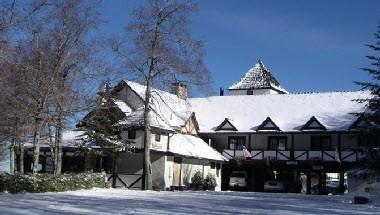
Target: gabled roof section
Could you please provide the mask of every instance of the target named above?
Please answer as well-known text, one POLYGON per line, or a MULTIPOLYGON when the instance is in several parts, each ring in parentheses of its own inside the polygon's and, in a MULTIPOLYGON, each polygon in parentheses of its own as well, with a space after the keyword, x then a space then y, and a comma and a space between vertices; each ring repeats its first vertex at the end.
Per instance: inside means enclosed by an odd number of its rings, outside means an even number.
POLYGON ((367 128, 372 126, 372 124, 366 119, 365 119, 363 115, 360 115, 353 123, 349 128, 349 130, 358 130, 367 128))
POLYGON ((238 130, 233 124, 230 119, 226 118, 225 119, 215 130, 216 131, 236 131, 238 130))
MULTIPOLYGON (((186 100, 180 98, 176 95, 169 93, 165 91, 154 88, 152 88, 151 103, 151 118, 152 122, 157 128, 161 128, 167 130, 177 130, 184 126, 192 113, 186 100)), ((135 97, 132 98, 139 100, 144 101, 145 97, 146 86, 138 83, 126 80, 122 80, 115 88, 115 92, 120 91, 123 87, 127 87, 136 95, 136 99, 135 97)), ((143 106, 131 112, 132 113, 118 123, 118 125, 122 126, 135 126, 143 124, 143 106)))
POLYGON ((319 122, 315 116, 312 116, 305 125, 302 126, 300 130, 326 130, 326 128, 320 121, 319 122))
POLYGON ((273 131, 273 130, 277 131, 281 131, 280 129, 273 121, 270 117, 267 117, 262 123, 256 130, 259 131, 273 131))
POLYGON ((278 91, 279 93, 286 94, 288 93, 280 84, 273 75, 270 71, 271 70, 267 69, 261 60, 260 60, 255 64, 253 68, 249 69, 247 73, 236 83, 229 87, 229 90, 243 90, 264 89, 272 89, 278 91))

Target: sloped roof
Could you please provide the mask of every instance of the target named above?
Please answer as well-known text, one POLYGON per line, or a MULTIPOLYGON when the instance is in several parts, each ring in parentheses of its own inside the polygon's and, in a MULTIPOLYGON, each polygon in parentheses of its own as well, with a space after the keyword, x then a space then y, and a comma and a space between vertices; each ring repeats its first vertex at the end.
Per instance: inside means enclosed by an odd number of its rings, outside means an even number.
MULTIPOLYGON (((152 91, 152 110, 150 118, 152 121, 152 126, 168 130, 172 130, 179 127, 183 126, 191 115, 192 112, 190 111, 188 102, 185 100, 180 98, 176 95, 160 90, 153 88, 152 91)), ((128 115, 117 124, 121 125, 143 125, 143 114, 144 110, 142 106, 142 108, 135 111, 128 115)), ((144 100, 145 96, 146 86, 138 83, 126 80, 122 81, 131 88, 140 98, 144 100)))
POLYGON ((336 92, 316 93, 294 94, 262 95, 224 96, 217 96, 202 98, 196 98, 188 99, 191 105, 191 109, 197 117, 201 133, 204 132, 218 132, 214 129, 226 118, 232 119, 238 123, 237 132, 254 132, 268 116, 282 131, 299 131, 302 127, 310 118, 314 116, 325 126, 327 131, 338 131, 347 130, 358 117, 352 113, 364 112, 365 108, 365 104, 361 104, 354 101, 354 99, 367 98, 371 96, 369 91, 355 91, 353 92, 336 92))
POLYGON ((218 161, 227 161, 227 159, 222 155, 202 140, 201 138, 190 135, 182 134, 177 133, 170 137, 169 152, 180 155, 203 159, 208 159, 218 161))
POLYGON ((273 75, 270 71, 269 68, 268 70, 260 59, 251 69, 249 69, 247 73, 237 82, 231 86, 230 85, 229 90, 240 90, 257 89, 270 88, 274 89, 283 93, 289 93, 283 88, 282 88, 280 84, 273 75))

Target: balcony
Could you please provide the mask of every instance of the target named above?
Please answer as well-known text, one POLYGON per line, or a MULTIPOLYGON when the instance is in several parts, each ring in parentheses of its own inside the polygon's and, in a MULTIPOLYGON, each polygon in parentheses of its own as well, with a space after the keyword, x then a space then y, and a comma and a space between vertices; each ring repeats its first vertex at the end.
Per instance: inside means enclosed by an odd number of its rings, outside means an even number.
POLYGON ((364 157, 364 154, 358 151, 354 150, 347 150, 341 151, 340 158, 338 152, 334 151, 323 151, 301 150, 294 150, 296 151, 289 150, 283 151, 277 150, 252 150, 250 153, 251 157, 249 158, 245 153, 244 155, 243 150, 237 150, 225 149, 222 154, 229 159, 238 159, 243 160, 241 159, 261 160, 265 160, 290 161, 305 161, 314 160, 327 161, 334 162, 332 161, 349 162, 356 162, 360 160, 364 157))

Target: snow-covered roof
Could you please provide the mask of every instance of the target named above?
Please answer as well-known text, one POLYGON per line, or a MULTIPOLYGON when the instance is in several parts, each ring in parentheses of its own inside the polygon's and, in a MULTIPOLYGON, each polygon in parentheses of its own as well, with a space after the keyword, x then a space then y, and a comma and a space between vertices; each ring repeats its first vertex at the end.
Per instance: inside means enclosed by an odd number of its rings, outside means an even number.
POLYGON ((289 93, 283 88, 282 88, 280 84, 272 74, 269 69, 268 70, 260 59, 251 69, 249 69, 247 73, 237 82, 231 86, 230 85, 229 90, 240 90, 257 89, 270 88, 274 89, 283 93, 289 93))
MULTIPOLYGON (((65 147, 75 147, 83 143, 83 139, 85 138, 85 131, 79 130, 64 130, 62 134, 62 145, 65 147)), ((41 148, 46 147, 50 147, 48 137, 42 138, 40 145, 41 148)), ((30 140, 24 143, 24 146, 27 147, 33 147, 32 140, 31 138, 30 140)), ((54 137, 52 137, 52 141, 54 141, 54 137)))
POLYGON ((124 114, 128 114, 132 112, 132 110, 124 101, 117 99, 112 99, 114 103, 124 114))
POLYGON ((222 155, 202 140, 201 138, 190 135, 189 135, 177 133, 170 137, 169 152, 180 155, 192 157, 196 158, 213 160, 218 161, 227 161, 227 159, 222 155))
POLYGON ((339 131, 348 130, 350 126, 358 117, 352 113, 359 113, 365 111, 365 104, 354 101, 356 99, 371 97, 369 91, 354 91, 352 92, 336 92, 316 93, 294 94, 261 95, 223 96, 218 96, 188 99, 191 105, 191 111, 195 112, 199 124, 200 132, 219 132, 214 130, 227 118, 234 121, 237 131, 235 132, 256 132, 257 129, 267 117, 271 118, 281 131, 299 131, 313 116, 325 127, 327 131, 339 131))
MULTIPOLYGON (((172 130, 179 127, 183 126, 188 118, 190 117, 191 113, 188 102, 185 100, 180 98, 176 95, 160 90, 153 88, 152 91, 152 111, 150 117, 152 121, 152 126, 157 127, 168 130, 172 130)), ((135 111, 131 113, 118 123, 120 125, 127 125, 129 126, 143 123, 143 108, 135 111)), ((131 88, 140 98, 144 100, 145 96, 146 86, 138 83, 126 80, 122 81, 131 88)))

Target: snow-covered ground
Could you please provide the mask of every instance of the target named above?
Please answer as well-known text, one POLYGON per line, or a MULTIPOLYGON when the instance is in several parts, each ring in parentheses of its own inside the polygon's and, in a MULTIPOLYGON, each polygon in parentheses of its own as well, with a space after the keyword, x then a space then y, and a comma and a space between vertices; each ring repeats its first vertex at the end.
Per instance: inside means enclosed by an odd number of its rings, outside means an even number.
POLYGON ((112 189, 98 189, 94 190, 73 191, 60 193, 30 194, 0 194, 0 214, 26 214, 30 215, 37 214, 343 214, 347 215, 354 214, 380 214, 380 199, 376 199, 369 204, 363 205, 355 205, 350 202, 350 198, 345 196, 310 196, 299 194, 244 193, 238 192, 162 192, 136 191, 112 189))

